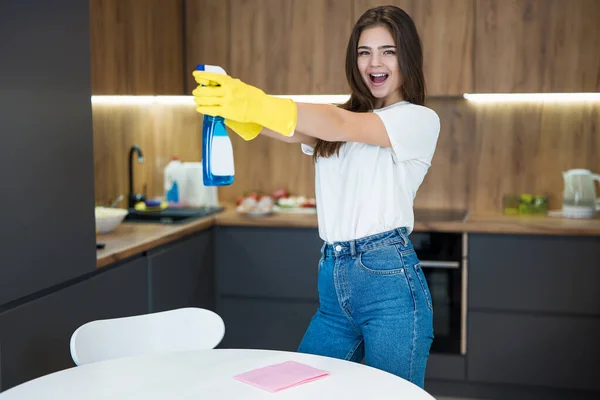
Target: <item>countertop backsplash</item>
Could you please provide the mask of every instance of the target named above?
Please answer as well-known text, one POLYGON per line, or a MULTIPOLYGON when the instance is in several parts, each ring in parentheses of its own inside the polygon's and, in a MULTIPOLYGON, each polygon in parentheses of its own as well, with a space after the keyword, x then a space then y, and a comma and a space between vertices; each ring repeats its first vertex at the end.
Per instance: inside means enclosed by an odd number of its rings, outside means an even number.
MULTIPOLYGON (((503 195, 510 193, 549 194, 550 209, 560 208, 563 188, 562 171, 573 168, 586 168, 600 173, 600 103, 512 103, 478 104, 459 98, 430 98, 426 104, 440 114, 441 132, 432 165, 417 195, 415 206, 419 208, 463 209, 474 211, 501 211, 503 195)), ((95 182, 96 200, 105 202, 128 192, 128 152, 131 145, 138 144, 144 152, 145 160, 143 164, 134 163, 134 191, 147 193, 150 197, 163 195, 163 168, 174 155, 185 161, 201 161, 201 116, 195 112, 193 104, 156 104, 93 104, 95 182)), ((312 158, 301 153, 299 145, 288 144, 264 137, 248 142, 231 133, 235 156, 235 182, 232 186, 219 188, 219 201, 234 202, 239 196, 251 191, 271 192, 284 187, 292 194, 314 197, 314 167, 312 158)))

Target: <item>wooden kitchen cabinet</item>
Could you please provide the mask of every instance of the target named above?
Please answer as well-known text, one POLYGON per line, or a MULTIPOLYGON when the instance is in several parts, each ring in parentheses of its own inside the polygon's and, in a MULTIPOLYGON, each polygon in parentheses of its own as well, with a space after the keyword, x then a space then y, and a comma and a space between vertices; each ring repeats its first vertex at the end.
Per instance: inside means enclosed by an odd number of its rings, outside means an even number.
POLYGON ((270 94, 348 94, 349 90, 345 76, 345 55, 347 43, 351 29, 351 8, 347 0, 229 0, 230 32, 230 48, 229 73, 252 85, 257 86, 270 94))
POLYGON ((172 244, 164 246, 148 252, 150 302, 149 307, 149 312, 157 312, 186 307, 198 307, 215 310, 215 290, 213 252, 213 230, 207 230, 172 244))
MULTIPOLYGON (((199 63, 214 63, 223 66, 228 73, 262 89, 271 94, 348 94, 349 90, 345 74, 345 59, 347 43, 354 23, 365 9, 382 4, 376 0, 235 0, 214 2, 209 0, 186 0, 186 70, 191 70, 199 63), (221 22, 229 19, 229 24, 221 22)), ((473 62, 474 0, 430 0, 417 2, 409 0, 392 0, 388 3, 402 7, 413 17, 423 39, 426 81, 429 95, 460 95, 473 89, 473 62)), ((186 82, 186 92, 192 91, 196 83, 191 79, 186 82)))
POLYGON ((378 0, 354 0, 353 24, 369 8, 386 4, 398 6, 408 13, 414 21, 422 41, 424 57, 424 71, 428 96, 461 95, 466 92, 472 92, 474 83, 473 62, 473 44, 475 0, 390 0, 384 3, 378 0))
POLYGON ((475 63, 476 76, 475 89, 478 93, 499 92, 600 92, 600 31, 597 26, 600 19, 600 1, 593 0, 477 0, 476 9, 475 63))
POLYGON ((230 73, 231 66, 230 61, 230 0, 185 0, 185 47, 184 51, 185 61, 185 94, 189 95, 198 86, 191 74, 198 64, 216 65, 224 68, 226 72, 230 73))
POLYGON ((179 1, 150 0, 90 0, 91 72, 92 93, 96 95, 182 95, 184 90, 184 58, 183 7, 179 1))
POLYGON ((73 332, 84 323, 98 319, 113 318, 148 313, 147 263, 145 258, 137 258, 113 267, 106 267, 90 278, 0 313, 0 339, 1 351, 0 356, 1 390, 5 390, 24 382, 40 376, 75 366, 70 356, 70 339, 73 332))

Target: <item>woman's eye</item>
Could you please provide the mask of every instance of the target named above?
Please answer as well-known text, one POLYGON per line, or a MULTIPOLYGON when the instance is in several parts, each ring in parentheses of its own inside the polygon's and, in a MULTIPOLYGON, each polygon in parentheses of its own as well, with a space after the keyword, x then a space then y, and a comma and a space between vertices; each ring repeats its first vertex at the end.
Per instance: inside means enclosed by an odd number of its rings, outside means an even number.
POLYGON ((361 56, 367 55, 370 54, 366 51, 360 51, 358 54, 361 56))
POLYGON ((388 50, 383 53, 386 55, 394 55, 395 53, 396 52, 392 50, 388 50))

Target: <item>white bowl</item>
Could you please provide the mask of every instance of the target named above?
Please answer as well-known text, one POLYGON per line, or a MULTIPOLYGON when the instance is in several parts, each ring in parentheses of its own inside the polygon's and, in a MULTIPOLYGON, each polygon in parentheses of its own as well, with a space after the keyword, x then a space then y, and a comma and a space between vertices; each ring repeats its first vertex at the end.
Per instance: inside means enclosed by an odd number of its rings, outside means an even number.
POLYGON ((95 215, 96 227, 98 234, 103 234, 108 233, 114 230, 119 225, 120 225, 128 213, 128 211, 124 209, 117 208, 99 207, 95 207, 95 215))

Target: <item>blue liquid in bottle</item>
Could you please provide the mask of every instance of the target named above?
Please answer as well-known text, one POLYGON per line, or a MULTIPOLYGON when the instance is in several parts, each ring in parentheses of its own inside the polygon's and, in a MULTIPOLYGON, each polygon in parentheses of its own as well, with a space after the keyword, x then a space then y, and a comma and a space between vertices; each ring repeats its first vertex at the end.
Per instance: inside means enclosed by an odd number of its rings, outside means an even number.
MULTIPOLYGON (((230 138, 227 133, 223 117, 216 116, 204 115, 203 124, 202 147, 203 182, 205 186, 224 186, 231 185, 234 180, 234 171, 233 150, 230 138)), ((198 70, 225 74, 225 72, 221 67, 200 64, 195 68, 198 70)))
POLYGON ((202 155, 203 171, 203 182, 205 186, 224 186, 231 185, 234 180, 233 150, 229 137, 225 128, 224 120, 222 117, 205 115, 203 122, 203 130, 202 141, 203 151, 202 155))

